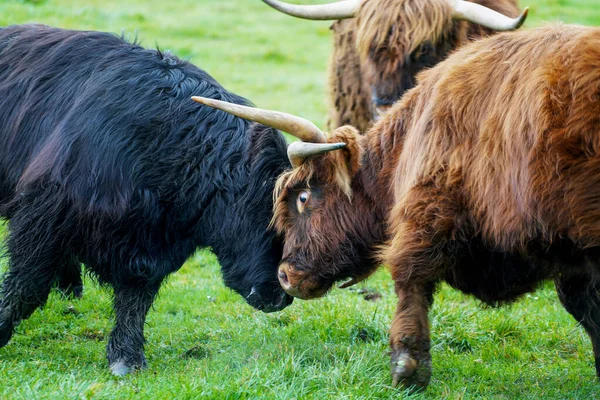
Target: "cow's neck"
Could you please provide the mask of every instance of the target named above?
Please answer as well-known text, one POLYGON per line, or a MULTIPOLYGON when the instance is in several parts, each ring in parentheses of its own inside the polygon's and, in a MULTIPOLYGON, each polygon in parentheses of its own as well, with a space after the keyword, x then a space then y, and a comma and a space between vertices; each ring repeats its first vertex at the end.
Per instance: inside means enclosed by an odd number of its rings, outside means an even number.
POLYGON ((364 189, 366 194, 372 199, 373 203, 376 207, 375 214, 377 218, 383 220, 374 222, 380 223, 384 223, 393 205, 394 181, 395 168, 393 167, 396 163, 402 149, 402 142, 399 138, 400 134, 390 127, 380 123, 376 125, 363 136, 361 144, 363 148, 362 164, 361 168, 356 177, 360 184, 364 189))

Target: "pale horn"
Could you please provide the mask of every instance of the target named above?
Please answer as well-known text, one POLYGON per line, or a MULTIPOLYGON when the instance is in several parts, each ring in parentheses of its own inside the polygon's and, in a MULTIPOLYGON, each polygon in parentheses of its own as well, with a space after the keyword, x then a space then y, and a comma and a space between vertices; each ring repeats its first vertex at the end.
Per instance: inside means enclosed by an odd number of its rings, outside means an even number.
POLYGON ((299 141, 291 143, 288 147, 287 154, 290 162, 294 168, 299 167, 307 158, 327 153, 328 152, 340 149, 345 147, 347 143, 308 143, 299 141))
POLYGON ((195 96, 191 99, 200 103, 258 123, 278 129, 288 133, 300 139, 302 141, 290 144, 287 151, 289 159, 293 167, 297 167, 301 165, 305 159, 314 156, 319 155, 345 147, 346 143, 327 143, 327 139, 324 133, 310 121, 290 114, 245 106, 213 99, 195 96))
POLYGON ((312 20, 338 20, 352 18, 355 16, 362 0, 347 0, 321 5, 297 5, 286 3, 276 0, 262 0, 268 5, 284 13, 295 17, 312 20))
POLYGON ((481 25, 490 29, 498 31, 507 31, 517 29, 522 25, 527 17, 528 12, 528 8, 525 8, 521 15, 516 18, 511 18, 481 5, 461 0, 457 0, 454 4, 454 8, 452 16, 453 19, 464 20, 481 25))
POLYGON ((281 112, 260 109, 203 97, 193 96, 192 100, 211 107, 221 110, 239 117, 263 124, 280 130, 289 133, 304 142, 319 143, 326 143, 327 139, 324 133, 318 127, 308 120, 289 114, 281 112))

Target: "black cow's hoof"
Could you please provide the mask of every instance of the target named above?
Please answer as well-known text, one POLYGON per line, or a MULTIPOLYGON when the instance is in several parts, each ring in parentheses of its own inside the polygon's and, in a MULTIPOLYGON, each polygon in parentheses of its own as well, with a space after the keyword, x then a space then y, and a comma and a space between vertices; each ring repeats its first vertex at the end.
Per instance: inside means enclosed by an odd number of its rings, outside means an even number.
POLYGON ((110 365, 110 369, 112 374, 116 376, 120 377, 124 376, 133 372, 133 367, 129 366, 125 363, 121 361, 119 361, 110 365))
POLYGON ((7 321, 2 321, 4 322, 0 322, 0 347, 4 347, 10 340, 12 336, 14 331, 14 327, 13 324, 7 321))
POLYGON ((114 376, 121 377, 125 376, 139 370, 147 368, 145 362, 139 365, 135 364, 131 365, 123 361, 118 361, 111 364, 110 367, 111 372, 114 376))
POLYGON ((391 371, 393 382, 393 386, 396 387, 400 384, 405 388, 411 391, 417 391, 423 389, 428 385, 431 378, 431 358, 429 352, 424 352, 419 356, 413 357, 405 350, 398 350, 393 352, 391 362, 391 371))
POLYGON ((147 364, 143 353, 141 356, 135 357, 137 361, 130 359, 118 359, 115 361, 110 363, 110 368, 111 372, 114 376, 121 377, 125 376, 132 373, 146 368, 147 364))

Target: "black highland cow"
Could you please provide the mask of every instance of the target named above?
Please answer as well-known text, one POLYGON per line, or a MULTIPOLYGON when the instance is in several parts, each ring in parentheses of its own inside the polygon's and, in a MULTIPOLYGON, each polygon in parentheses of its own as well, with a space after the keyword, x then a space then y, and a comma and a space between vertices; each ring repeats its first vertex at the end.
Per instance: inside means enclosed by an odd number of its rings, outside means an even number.
POLYGON ((102 283, 113 286, 116 324, 109 338, 107 354, 112 373, 122 375, 145 365, 143 328, 145 317, 165 277, 179 268, 198 247, 210 247, 219 259, 226 284, 244 297, 249 304, 266 312, 281 310, 292 302, 277 282, 276 269, 281 257, 282 242, 267 228, 272 214, 272 194, 276 178, 288 165, 285 140, 277 131, 192 102, 193 94, 244 104, 248 101, 225 90, 205 72, 172 56, 140 47, 108 33, 69 31, 36 25, 8 27, 0 30, 0 215, 9 219, 9 236, 6 245, 10 263, 2 285, 0 301, 0 346, 6 345, 16 325, 44 303, 55 280, 66 290, 81 291, 80 263, 84 263, 102 283))

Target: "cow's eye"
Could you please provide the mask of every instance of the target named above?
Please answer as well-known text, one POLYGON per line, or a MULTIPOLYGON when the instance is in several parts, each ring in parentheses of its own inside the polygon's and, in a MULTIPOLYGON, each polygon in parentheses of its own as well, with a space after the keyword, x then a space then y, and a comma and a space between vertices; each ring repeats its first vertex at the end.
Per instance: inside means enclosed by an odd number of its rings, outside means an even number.
POLYGON ((427 55, 433 52, 433 48, 431 44, 427 43, 426 43, 422 45, 420 50, 421 56, 427 55))
POLYGON ((299 193, 297 199, 297 208, 300 213, 301 213, 305 210, 304 209, 310 198, 310 192, 305 190, 299 193))

